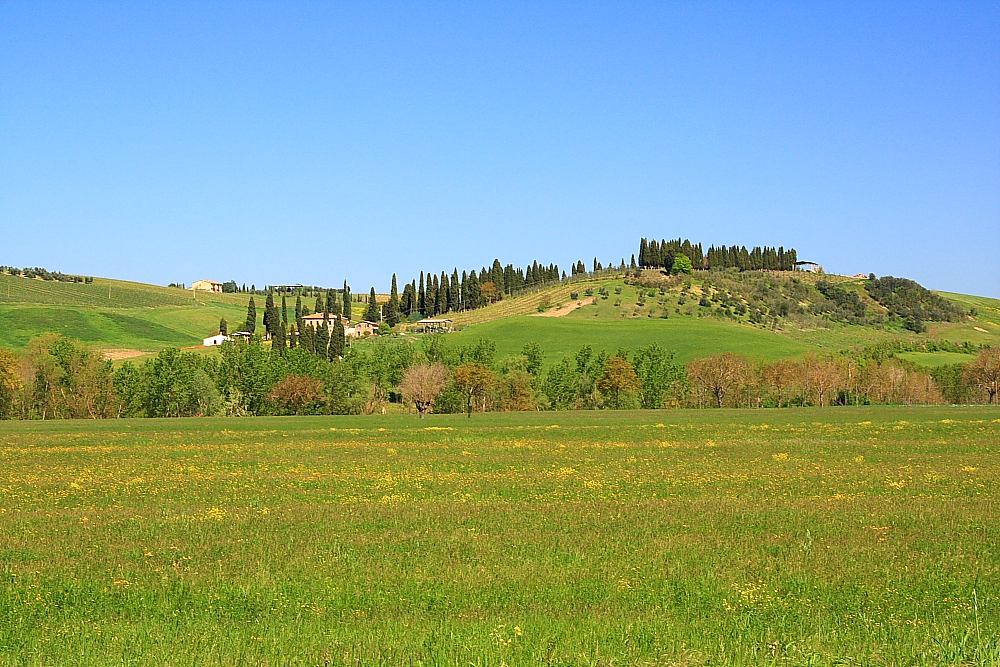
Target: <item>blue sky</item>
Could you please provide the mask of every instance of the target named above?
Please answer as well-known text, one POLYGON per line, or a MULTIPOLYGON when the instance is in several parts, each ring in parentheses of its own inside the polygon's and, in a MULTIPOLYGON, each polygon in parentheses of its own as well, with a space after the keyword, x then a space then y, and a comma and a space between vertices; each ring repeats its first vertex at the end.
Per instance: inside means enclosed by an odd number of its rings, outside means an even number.
POLYGON ((1000 6, 996 3, 429 3, 0 3, 0 263, 166 284, 206 278, 261 284, 290 282, 386 289, 393 271, 406 281, 421 270, 478 268, 498 257, 505 263, 616 261, 636 251, 639 237, 688 237, 706 244, 784 245, 836 272, 906 275, 930 287, 1000 297, 1000 6))

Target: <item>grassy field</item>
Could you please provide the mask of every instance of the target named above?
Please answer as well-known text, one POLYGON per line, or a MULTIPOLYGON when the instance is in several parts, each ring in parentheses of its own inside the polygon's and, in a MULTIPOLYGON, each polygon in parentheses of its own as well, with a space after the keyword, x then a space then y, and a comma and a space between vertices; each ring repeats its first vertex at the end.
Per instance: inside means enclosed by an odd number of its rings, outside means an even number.
POLYGON ((590 344, 597 350, 604 349, 612 353, 623 347, 631 349, 654 342, 676 352, 678 361, 687 362, 692 358, 729 351, 761 359, 774 359, 800 356, 807 350, 817 348, 765 330, 708 318, 678 317, 665 320, 658 318, 624 320, 575 317, 571 316, 552 318, 524 316, 482 323, 448 336, 449 345, 469 344, 482 337, 491 338, 496 342, 499 356, 519 354, 527 342, 537 342, 545 353, 545 364, 555 363, 565 355, 575 354, 583 345, 590 344))
POLYGON ((984 408, 841 408, 773 411, 683 411, 490 414, 477 416, 280 418, 0 423, 0 665, 992 665, 1000 663, 1000 410, 984 408))
POLYGON ((933 352, 929 353, 917 352, 907 352, 896 355, 900 358, 926 368, 932 368, 946 365, 957 364, 965 364, 974 360, 976 356, 968 354, 948 352, 933 352))
MULTIPOLYGON (((96 278, 93 284, 51 282, 0 274, 0 347, 22 349, 32 337, 47 332, 61 333, 99 348, 112 348, 154 351, 170 346, 180 347, 200 344, 203 338, 217 331, 220 318, 225 317, 234 326, 245 318, 248 295, 198 293, 194 299, 191 291, 130 282, 96 278)), ((258 323, 261 324, 264 297, 258 297, 258 323)))

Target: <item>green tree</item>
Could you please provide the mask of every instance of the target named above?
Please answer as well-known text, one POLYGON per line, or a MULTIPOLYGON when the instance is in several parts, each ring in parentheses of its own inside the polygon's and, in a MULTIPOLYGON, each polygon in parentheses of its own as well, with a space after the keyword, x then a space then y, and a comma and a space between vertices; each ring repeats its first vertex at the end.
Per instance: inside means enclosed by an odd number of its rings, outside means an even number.
POLYGON ((228 323, 225 317, 220 319, 219 326, 219 332, 223 335, 228 335, 228 323))
POLYGON ((272 351, 280 356, 284 356, 286 345, 286 325, 282 322, 279 321, 277 325, 276 330, 272 338, 272 351))
POLYGON ((314 353, 321 358, 327 358, 330 339, 330 334, 328 322, 324 321, 316 330, 314 353))
POLYGON ((370 291, 367 308, 365 312, 364 319, 371 322, 378 322, 380 319, 380 311, 377 303, 375 290, 373 286, 370 291))
POLYGON ((255 333, 257 316, 255 302, 253 296, 250 296, 248 304, 246 322, 246 331, 252 334, 255 333))
POLYGON ((263 317, 263 322, 265 330, 265 334, 268 339, 273 337, 277 324, 275 316, 276 311, 273 293, 269 291, 266 298, 265 305, 265 309, 263 317))
POLYGON ((345 330, 341 316, 335 316, 333 320, 328 355, 331 360, 338 359, 344 355, 345 343, 345 330))
POLYGON ((552 408, 560 410, 569 408, 576 398, 580 385, 579 375, 573 365, 568 358, 564 358, 558 363, 550 367, 542 388, 549 401, 552 408))
POLYGON ((682 274, 691 274, 693 269, 691 260, 685 254, 679 254, 674 257, 672 269, 671 270, 674 275, 682 274))
POLYGON ((287 332, 288 320, 288 316, 286 296, 283 293, 281 304, 281 321, 285 326, 287 332))
POLYGON ((674 354, 654 343, 647 346, 637 348, 633 358, 633 365, 640 382, 640 396, 641 406, 646 409, 656 409, 663 408, 666 400, 670 393, 679 391, 685 382, 686 374, 683 368, 673 362, 674 354))
POLYGON ((394 327, 400 322, 401 314, 396 274, 394 273, 392 276, 390 298, 385 313, 385 321, 389 327, 394 327))
POLYGON ((541 348, 537 343, 533 342, 526 343, 521 353, 526 360, 525 367, 526 372, 533 376, 537 376, 540 372, 542 367, 543 355, 541 348))
POLYGON ((352 309, 351 292, 346 280, 345 279, 342 296, 343 305, 342 314, 349 322, 352 318, 352 309))

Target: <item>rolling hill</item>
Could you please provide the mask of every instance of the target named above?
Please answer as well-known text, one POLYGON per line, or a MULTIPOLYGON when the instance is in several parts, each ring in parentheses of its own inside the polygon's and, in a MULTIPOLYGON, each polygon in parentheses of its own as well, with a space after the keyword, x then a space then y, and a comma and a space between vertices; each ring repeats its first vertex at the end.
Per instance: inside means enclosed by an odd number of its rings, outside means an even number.
MULTIPOLYGON (((878 315, 886 310, 866 296, 862 281, 845 277, 796 274, 802 300, 792 305, 803 313, 754 321, 753 305, 770 284, 775 295, 766 298, 789 300, 780 283, 786 277, 716 273, 697 274, 685 280, 666 278, 656 272, 647 272, 638 283, 621 272, 608 272, 551 285, 474 310, 449 314, 460 330, 448 336, 448 345, 465 345, 483 337, 495 340, 500 356, 518 354, 526 342, 538 342, 550 364, 588 344, 610 351, 656 342, 676 352, 680 361, 728 350, 759 359, 797 357, 809 351, 829 351, 896 341, 914 342, 937 341, 1000 345, 1000 300, 945 292, 938 293, 967 312, 974 308, 977 315, 944 322, 929 322, 924 333, 907 332, 898 322, 851 324, 809 314, 810 299, 816 296, 815 284, 822 279, 859 295, 869 312, 878 315)), ((245 318, 247 295, 197 292, 125 281, 96 278, 92 284, 45 281, 0 274, 0 347, 22 349, 32 337, 47 332, 60 333, 101 349, 152 353, 169 346, 182 347, 199 345, 204 337, 216 331, 222 316, 234 326, 245 318)), ((928 366, 964 361, 968 355, 945 351, 901 353, 901 357, 928 366)), ((262 327, 263 297, 258 297, 258 328, 262 327)), ((420 335, 406 334, 408 340, 418 339, 420 335)))

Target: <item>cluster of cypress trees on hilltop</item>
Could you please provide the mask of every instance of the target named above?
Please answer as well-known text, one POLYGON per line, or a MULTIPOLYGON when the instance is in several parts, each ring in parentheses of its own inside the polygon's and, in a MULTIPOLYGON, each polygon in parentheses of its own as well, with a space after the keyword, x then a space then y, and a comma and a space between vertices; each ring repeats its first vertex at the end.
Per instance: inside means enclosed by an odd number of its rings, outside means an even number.
MULTIPOLYGON (((449 274, 443 270, 440 274, 421 272, 418 278, 405 285, 401 295, 397 293, 397 281, 394 273, 389 303, 385 312, 385 319, 392 326, 403 318, 415 315, 430 317, 458 311, 469 310, 484 306, 529 288, 562 280, 568 276, 555 264, 543 265, 536 261, 524 269, 509 264, 504 267, 497 258, 490 267, 484 267, 480 270, 462 271, 461 276, 456 268, 449 274)), ((573 265, 573 276, 581 270, 586 273, 582 263, 573 265)))
POLYGON ((697 269, 726 268, 737 268, 741 271, 752 270, 774 270, 789 271, 794 270, 797 259, 796 250, 779 247, 754 247, 749 252, 746 246, 711 246, 706 253, 701 243, 694 244, 688 239, 663 240, 659 241, 642 238, 640 242, 638 266, 649 268, 663 268, 670 271, 677 256, 685 254, 691 261, 692 267, 697 269))

